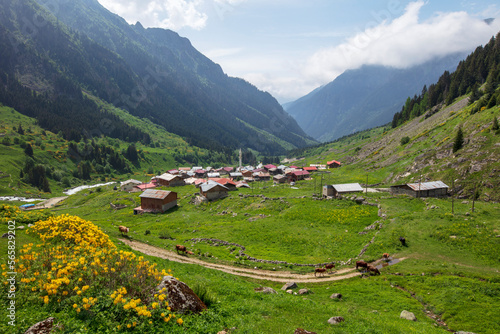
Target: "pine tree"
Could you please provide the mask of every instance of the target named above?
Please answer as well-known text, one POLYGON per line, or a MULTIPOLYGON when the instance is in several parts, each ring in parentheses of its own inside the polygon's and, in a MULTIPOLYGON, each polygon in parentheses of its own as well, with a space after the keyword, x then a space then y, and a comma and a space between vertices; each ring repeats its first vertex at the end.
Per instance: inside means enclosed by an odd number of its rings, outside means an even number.
POLYGON ((453 148, 453 152, 455 152, 459 150, 463 147, 463 132, 461 127, 459 127, 459 128, 456 135, 453 148))
POLYGON ((496 131, 499 130, 499 125, 496 115, 495 117, 494 115, 493 120, 492 130, 496 131))
POLYGON ((20 135, 24 135, 24 131, 20 123, 17 130, 17 131, 20 135))
POLYGON ((32 157, 33 157, 33 150, 30 144, 27 144, 27 145, 24 151, 27 156, 32 157))

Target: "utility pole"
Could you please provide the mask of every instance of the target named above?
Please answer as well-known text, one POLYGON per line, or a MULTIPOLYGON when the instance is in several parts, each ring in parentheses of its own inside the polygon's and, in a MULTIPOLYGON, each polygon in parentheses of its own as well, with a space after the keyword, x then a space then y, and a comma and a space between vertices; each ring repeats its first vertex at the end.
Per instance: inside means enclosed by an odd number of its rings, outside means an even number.
POLYGON ((452 177, 452 191, 451 195, 452 199, 452 215, 454 215, 454 191, 455 193, 454 184, 454 177, 452 177))
POLYGON ((471 209, 472 213, 474 213, 474 208, 476 196, 476 190, 477 184, 475 181, 474 186, 473 196, 472 211, 471 209))

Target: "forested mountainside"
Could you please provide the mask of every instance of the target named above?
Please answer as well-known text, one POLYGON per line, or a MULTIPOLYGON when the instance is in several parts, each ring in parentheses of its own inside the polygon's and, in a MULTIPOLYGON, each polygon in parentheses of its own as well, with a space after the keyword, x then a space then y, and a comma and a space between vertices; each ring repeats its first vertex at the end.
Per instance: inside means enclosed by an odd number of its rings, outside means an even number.
POLYGON ((189 143, 200 147, 223 151, 245 146, 266 154, 277 154, 294 147, 302 147, 312 142, 272 96, 258 89, 241 79, 231 78, 224 74, 221 68, 193 48, 188 40, 171 31, 160 29, 145 29, 139 24, 130 26, 121 18, 104 9, 97 1, 89 0, 68 1, 52 1, 47 8, 32 0, 5 0, 0 8, 0 86, 0 102, 37 119, 45 129, 55 132, 61 131, 67 140, 76 140, 87 133, 101 133, 130 141, 149 142, 148 134, 140 131, 102 110, 86 98, 92 95, 123 109, 136 116, 147 119, 186 139, 189 143), (110 121, 114 132, 110 134, 110 121))
POLYGON ((441 74, 446 70, 453 71, 461 60, 465 59, 468 53, 459 53, 431 60, 423 64, 405 69, 400 69, 381 66, 367 65, 355 70, 348 70, 331 82, 315 90, 309 94, 291 103, 285 105, 285 110, 294 117, 307 134, 322 142, 327 142, 355 132, 386 124, 392 120, 394 114, 399 111, 406 98, 420 92, 423 85, 436 82, 441 74))
POLYGON ((496 90, 500 82, 500 32, 493 38, 484 46, 480 46, 464 60, 460 62, 455 72, 451 73, 447 71, 444 72, 436 83, 422 89, 422 93, 411 98, 409 97, 400 112, 396 113, 393 118, 392 125, 393 128, 398 126, 405 122, 421 115, 427 110, 443 103, 447 105, 451 104, 456 98, 465 94, 471 94, 469 103, 471 104, 479 100, 472 112, 476 112, 484 108, 490 108, 500 103, 500 91, 496 90), (483 90, 479 88, 484 84, 483 90))

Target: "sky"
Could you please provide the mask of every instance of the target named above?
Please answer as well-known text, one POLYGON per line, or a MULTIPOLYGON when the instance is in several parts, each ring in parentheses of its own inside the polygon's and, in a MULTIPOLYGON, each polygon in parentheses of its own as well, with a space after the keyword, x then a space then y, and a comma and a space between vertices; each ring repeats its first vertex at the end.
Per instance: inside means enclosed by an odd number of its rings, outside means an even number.
POLYGON ((270 93, 281 103, 293 101, 305 95, 316 88, 328 83, 348 69, 357 69, 364 65, 381 65, 404 68, 420 64, 433 58, 456 52, 473 51, 477 46, 485 44, 500 31, 500 4, 490 0, 465 1, 459 0, 291 0, 97 0, 107 9, 119 15, 132 25, 139 21, 145 27, 157 27, 170 29, 189 39, 196 49, 221 66, 226 74, 244 79, 262 90, 270 93), (496 18, 491 24, 484 21, 489 18, 496 18))

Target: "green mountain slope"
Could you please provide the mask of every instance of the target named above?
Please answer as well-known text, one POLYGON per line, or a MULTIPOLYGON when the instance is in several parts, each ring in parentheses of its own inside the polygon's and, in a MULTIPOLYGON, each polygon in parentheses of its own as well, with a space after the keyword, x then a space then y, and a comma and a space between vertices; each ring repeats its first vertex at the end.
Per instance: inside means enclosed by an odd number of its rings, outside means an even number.
MULTIPOLYGON (((96 1, 54 1, 45 9, 33 0, 5 1, 0 8, 0 41, 2 56, 0 61, 1 81, 0 101, 32 117, 36 117, 44 128, 55 132, 62 131, 66 139, 78 139, 82 134, 82 127, 89 132, 99 127, 99 116, 110 117, 80 95, 82 90, 142 118, 147 118, 171 132, 180 135, 193 144, 201 147, 220 150, 248 147, 269 155, 284 152, 285 148, 269 139, 274 136, 294 147, 302 147, 311 142, 292 118, 286 114, 274 98, 240 79, 227 77, 220 68, 193 48, 187 39, 182 38, 173 32, 159 29, 143 29, 140 25, 130 26, 122 19, 106 10, 96 1), (46 108, 23 108, 23 102, 31 92, 24 92, 15 85, 17 81, 39 94, 34 101, 29 101, 34 105, 51 105, 46 108), (273 136, 261 136, 244 122, 273 136)), ((125 133, 132 133, 134 129, 117 126, 117 138, 127 140, 125 133)), ((149 138, 140 133, 129 141, 140 140, 147 144, 149 138)))
POLYGON ((475 188, 481 200, 500 201, 500 192, 498 186, 500 179, 500 132, 494 128, 494 118, 500 118, 500 109, 499 105, 477 112, 473 112, 478 102, 468 105, 469 97, 462 97, 449 106, 440 106, 394 129, 388 126, 365 131, 338 140, 334 142, 303 150, 292 152, 289 157, 302 157, 304 166, 313 163, 322 163, 334 159, 344 163, 340 169, 333 170, 330 179, 334 181, 340 178, 362 183, 377 184, 381 187, 409 182, 441 180, 450 186, 454 185, 454 192, 457 196, 471 198, 475 188), (454 141, 459 127, 464 131, 464 144, 460 150, 453 152, 454 141), (403 145, 401 140, 407 136, 408 143, 403 145))

